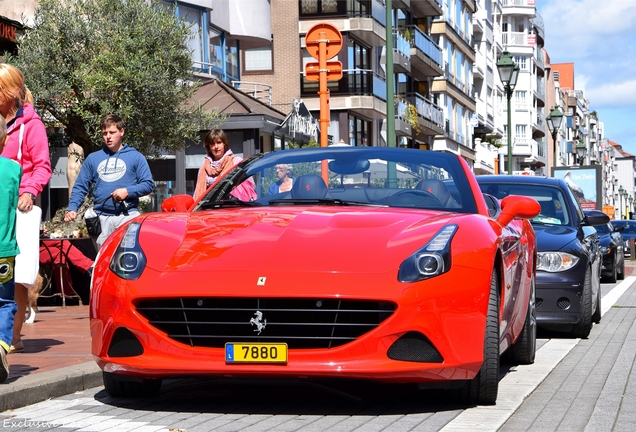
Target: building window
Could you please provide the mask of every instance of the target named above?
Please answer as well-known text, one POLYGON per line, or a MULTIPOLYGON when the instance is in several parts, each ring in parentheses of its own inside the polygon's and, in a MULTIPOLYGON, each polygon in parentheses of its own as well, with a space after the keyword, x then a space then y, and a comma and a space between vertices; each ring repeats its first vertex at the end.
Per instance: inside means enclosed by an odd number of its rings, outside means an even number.
POLYGON ((203 38, 204 33, 202 29, 204 25, 202 21, 203 14, 202 10, 184 6, 178 3, 177 11, 180 18, 190 26, 190 37, 188 40, 188 45, 192 53, 193 62, 195 67, 199 68, 203 67, 204 55, 204 43, 203 38))
POLYGON ((525 140, 527 136, 526 135, 526 125, 521 125, 517 124, 515 128, 515 138, 519 140, 525 140))
POLYGON ((516 108, 519 109, 525 109, 527 108, 526 103, 527 105, 526 96, 527 92, 523 90, 519 90, 515 91, 515 98, 516 108))
POLYGON ((514 60, 519 66, 520 70, 527 70, 527 57, 523 56, 516 56, 515 55, 514 60))
MULTIPOLYGON (((307 15, 333 14, 338 13, 338 0, 299 0, 300 8, 300 16, 307 15)), ((344 4, 342 5, 343 7, 345 2, 339 2, 344 4)))
POLYGON ((226 36, 225 46, 226 68, 226 72, 229 80, 240 80, 239 57, 239 50, 238 41, 230 36, 226 36))
POLYGON ((272 50, 272 46, 264 47, 244 50, 244 66, 245 72, 269 72, 273 71, 272 50))
POLYGON ((370 146, 372 142, 371 138, 371 122, 367 120, 360 118, 350 114, 349 117, 349 144, 353 146, 370 146))

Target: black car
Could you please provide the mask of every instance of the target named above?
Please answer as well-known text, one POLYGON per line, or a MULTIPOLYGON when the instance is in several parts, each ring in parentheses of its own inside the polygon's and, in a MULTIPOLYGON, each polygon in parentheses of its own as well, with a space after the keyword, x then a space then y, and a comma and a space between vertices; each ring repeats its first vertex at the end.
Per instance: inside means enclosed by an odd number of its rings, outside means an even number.
POLYGON ((630 257, 631 249, 630 239, 636 239, 636 220, 623 220, 619 219, 617 220, 612 220, 613 227, 622 227, 621 236, 624 241, 624 253, 625 257, 630 257))
POLYGON ((601 276, 607 279, 607 282, 614 283, 619 279, 623 280, 625 276, 624 259, 624 240, 621 234, 624 228, 620 226, 615 226, 611 222, 604 225, 594 226, 600 238, 600 251, 603 258, 602 263, 601 276))
POLYGON ((607 224, 610 220, 606 213, 591 209, 586 216, 565 180, 561 179, 532 176, 518 176, 494 175, 492 176, 478 176, 477 180, 483 193, 501 200, 509 195, 529 196, 537 200, 541 206, 541 214, 531 221, 537 237, 536 298, 537 324, 544 329, 569 332, 574 337, 584 338, 588 336, 594 322, 601 322, 601 308, 600 271, 602 262, 598 235, 594 227, 607 224))

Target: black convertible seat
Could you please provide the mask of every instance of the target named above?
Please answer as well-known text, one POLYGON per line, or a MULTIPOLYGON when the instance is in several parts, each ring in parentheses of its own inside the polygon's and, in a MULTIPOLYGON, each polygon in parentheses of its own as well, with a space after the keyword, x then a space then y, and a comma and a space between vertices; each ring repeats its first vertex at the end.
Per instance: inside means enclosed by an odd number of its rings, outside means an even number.
POLYGON ((308 174, 299 177, 294 183, 291 190, 291 195, 292 199, 321 199, 327 197, 328 189, 322 177, 312 174, 308 174))
POLYGON ((459 205, 450 192, 447 187, 442 181, 435 179, 423 179, 416 185, 415 189, 418 189, 426 191, 430 193, 438 199, 440 203, 446 207, 451 208, 455 208, 459 207, 459 205))

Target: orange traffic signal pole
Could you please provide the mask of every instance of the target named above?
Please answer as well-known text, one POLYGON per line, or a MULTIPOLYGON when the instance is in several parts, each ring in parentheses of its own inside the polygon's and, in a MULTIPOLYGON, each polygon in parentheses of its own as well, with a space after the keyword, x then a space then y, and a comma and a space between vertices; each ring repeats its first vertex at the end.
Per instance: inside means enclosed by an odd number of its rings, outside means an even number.
MULTIPOLYGON (((305 40, 307 49, 310 54, 318 60, 318 73, 320 105, 320 116, 319 120, 320 128, 320 147, 328 147, 328 127, 330 123, 329 91, 327 85, 327 80, 339 80, 342 76, 342 67, 340 61, 328 61, 328 59, 335 57, 342 47, 342 36, 339 30, 329 23, 318 23, 311 28, 307 33, 305 40)), ((316 80, 316 72, 315 63, 308 63, 306 67, 306 79, 311 80, 316 80)), ((327 185, 328 183, 328 171, 327 162, 323 161, 321 168, 321 175, 327 185)))

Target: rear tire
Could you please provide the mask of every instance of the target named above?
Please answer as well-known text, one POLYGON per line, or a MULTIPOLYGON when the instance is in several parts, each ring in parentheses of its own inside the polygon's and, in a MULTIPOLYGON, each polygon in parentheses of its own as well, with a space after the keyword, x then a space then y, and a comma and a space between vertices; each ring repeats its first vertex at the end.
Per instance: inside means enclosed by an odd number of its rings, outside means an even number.
POLYGON ((533 364, 535 359, 536 349, 536 333, 537 329, 536 322, 535 285, 535 278, 533 275, 531 283, 531 291, 529 299, 528 309, 523 328, 517 340, 510 348, 510 355, 509 359, 515 364, 533 364))
POLYGON ((571 336, 578 338, 586 338, 588 337, 592 327, 592 290, 591 271, 589 267, 588 267, 585 274, 585 277, 581 300, 581 317, 578 323, 574 325, 574 327, 571 331, 571 336))
POLYGON ((106 372, 102 372, 105 389, 110 396, 117 397, 149 397, 156 396, 159 392, 161 387, 162 381, 161 379, 136 379, 126 376, 106 372))
POLYGON ((499 341, 499 278, 495 269, 492 274, 485 333, 484 348, 484 360, 480 370, 474 378, 466 383, 460 390, 460 399, 464 402, 481 405, 494 405, 496 402, 498 390, 500 362, 499 341))

